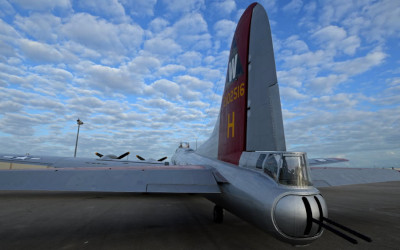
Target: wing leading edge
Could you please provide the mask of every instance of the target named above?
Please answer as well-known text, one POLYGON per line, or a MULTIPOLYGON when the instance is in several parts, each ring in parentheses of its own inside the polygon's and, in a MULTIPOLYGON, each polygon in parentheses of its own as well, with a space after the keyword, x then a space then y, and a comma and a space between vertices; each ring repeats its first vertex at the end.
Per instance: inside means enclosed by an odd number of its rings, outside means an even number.
POLYGON ((106 192, 128 192, 151 193, 220 193, 216 173, 214 169, 201 166, 158 166, 150 165, 148 166, 120 167, 112 167, 106 168, 102 167, 66 168, 58 169, 50 168, 46 169, 22 170, 0 170, 0 190, 36 190, 59 191, 83 191, 106 192))

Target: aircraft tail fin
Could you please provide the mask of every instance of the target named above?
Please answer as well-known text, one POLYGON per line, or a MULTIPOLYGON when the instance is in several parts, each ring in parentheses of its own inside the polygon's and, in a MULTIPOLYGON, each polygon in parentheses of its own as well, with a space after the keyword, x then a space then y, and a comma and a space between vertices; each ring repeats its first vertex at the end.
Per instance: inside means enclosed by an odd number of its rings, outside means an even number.
POLYGON ((268 17, 263 7, 257 3, 252 3, 245 11, 239 21, 232 42, 229 59, 225 87, 219 117, 211 138, 198 149, 198 153, 237 165, 243 151, 286 151, 282 114, 279 91, 277 80, 271 33, 268 17))

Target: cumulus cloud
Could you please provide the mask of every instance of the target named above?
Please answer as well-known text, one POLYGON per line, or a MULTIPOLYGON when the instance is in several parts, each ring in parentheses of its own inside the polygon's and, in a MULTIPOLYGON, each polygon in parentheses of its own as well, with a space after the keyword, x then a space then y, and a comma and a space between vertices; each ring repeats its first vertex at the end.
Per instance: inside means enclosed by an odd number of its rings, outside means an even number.
POLYGON ((166 100, 161 98, 156 98, 158 99, 147 99, 142 102, 147 106, 156 107, 154 108, 163 109, 170 109, 176 106, 175 104, 166 100))
POLYGON ((189 14, 185 16, 179 20, 173 25, 176 30, 180 33, 187 35, 188 34, 196 34, 201 33, 207 31, 207 24, 204 19, 202 15, 198 13, 193 13, 195 14, 189 14))
POLYGON ((199 101, 203 96, 203 94, 202 93, 198 91, 194 91, 189 88, 186 86, 182 86, 181 89, 181 96, 182 96, 184 100, 189 102, 192 101, 199 101))
POLYGON ((138 49, 138 45, 142 42, 143 31, 140 26, 124 23, 117 25, 111 23, 103 19, 84 13, 79 13, 72 16, 72 18, 63 26, 62 30, 64 36, 83 45, 96 50, 111 51, 116 50, 120 53, 126 51, 138 49))
POLYGON ((308 52, 309 50, 308 45, 296 35, 292 35, 294 36, 291 36, 284 41, 284 45, 283 45, 285 49, 292 49, 294 53, 298 54, 308 52))
POLYGON ((334 66, 334 70, 341 73, 345 73, 348 75, 356 75, 364 72, 375 66, 382 64, 387 56, 386 54, 381 51, 377 50, 379 51, 374 51, 367 54, 366 56, 353 59, 335 63, 334 66))
POLYGON ((302 67, 313 67, 318 66, 322 64, 327 63, 331 61, 331 58, 327 55, 325 51, 321 50, 318 50, 314 52, 311 51, 299 54, 295 54, 286 56, 283 60, 285 61, 284 64, 287 68, 302 67))
POLYGON ((341 1, 327 2, 323 4, 319 21, 322 25, 325 25, 331 23, 337 22, 341 20, 347 15, 353 11, 357 9, 357 4, 362 6, 366 2, 362 3, 362 2, 354 4, 354 3, 347 1, 339 0, 341 1))
POLYGON ((136 0, 133 2, 134 1, 125 0, 121 0, 122 5, 129 7, 130 11, 131 14, 135 16, 153 16, 154 14, 154 7, 157 1, 158 0, 136 0))
MULTIPOLYGON (((72 156, 76 129, 76 118, 81 118, 85 123, 81 128, 79 156, 91 157, 96 150, 106 153, 137 152, 148 157, 171 156, 180 140, 204 140, 210 133, 218 116, 225 79, 230 44, 236 23, 249 2, 227 0, 211 1, 106 0, 94 5, 89 2, 63 1, 20 1, 0 2, 0 141, 0 151, 41 153, 72 156)), ((296 0, 283 2, 261 0, 270 18, 278 73, 288 150, 308 151, 310 156, 340 156, 349 158, 353 166, 372 159, 371 155, 385 155, 388 164, 400 161, 392 155, 399 152, 397 133, 400 97, 398 57, 395 48, 399 30, 399 5, 392 0, 351 2, 347 1, 326 1, 308 2, 296 0)))
POLYGON ((154 38, 149 40, 146 40, 144 44, 144 49, 149 52, 153 54, 160 55, 168 56, 169 55, 177 54, 182 51, 181 46, 177 44, 174 40, 170 39, 164 39, 160 37, 159 37, 154 38))
POLYGON ((10 3, 6 1, 0 1, 0 17, 5 17, 5 16, 13 14, 15 12, 14 9, 10 3))
POLYGON ((359 2, 353 3, 348 1, 334 2, 326 2, 324 9, 326 22, 335 22, 342 21, 351 33, 352 34, 360 34, 365 37, 369 41, 376 41, 384 44, 386 38, 399 36, 400 26, 397 18, 400 13, 400 7, 396 0, 383 0, 385 1, 369 2, 359 2))
POLYGON ((288 12, 294 12, 296 13, 300 11, 303 5, 303 2, 300 0, 292 0, 291 2, 286 5, 283 8, 282 7, 283 11, 288 12))
POLYGON ((157 74, 163 76, 168 76, 172 74, 186 70, 186 67, 182 65, 174 64, 169 64, 164 66, 160 68, 159 67, 157 74))
POLYGON ((347 32, 343 28, 336 26, 330 25, 319 30, 315 32, 312 36, 314 38, 319 42, 320 46, 328 50, 338 50, 344 52, 345 54, 352 55, 356 52, 356 50, 360 45, 360 39, 356 36, 347 36, 347 32))
POLYGON ((97 2, 86 1, 82 1, 78 2, 81 8, 84 8, 88 10, 88 12, 96 16, 110 17, 113 19, 119 20, 121 21, 125 19, 125 10, 122 4, 117 0, 107 0, 103 1, 97 2))
POLYGON ((61 18, 55 16, 50 14, 41 14, 35 13, 28 17, 17 16, 15 20, 15 24, 19 29, 28 34, 39 41, 48 42, 55 42, 58 37, 58 31, 61 26, 61 18))
POLYGON ((71 4, 69 0, 61 0, 57 1, 49 0, 39 0, 35 1, 25 0, 15 0, 14 3, 15 3, 21 8, 29 10, 45 11, 52 10, 56 8, 64 9, 68 9, 71 8, 71 4))
POLYGON ((310 79, 308 83, 306 84, 314 93, 331 94, 337 86, 347 80, 348 78, 347 76, 342 74, 342 75, 331 74, 327 76, 321 76, 310 79))
POLYGON ((169 22, 162 18, 158 17, 154 19, 149 23, 149 29, 156 33, 158 33, 164 30, 169 24, 169 22))
POLYGON ((195 90, 204 92, 211 89, 213 86, 213 84, 212 83, 207 81, 201 80, 195 77, 187 75, 184 75, 176 77, 178 83, 182 84, 180 85, 185 85, 192 90, 195 90))
POLYGON ((0 72, 4 74, 5 75, 17 75, 22 76, 26 74, 25 69, 20 67, 19 67, 18 63, 15 65, 9 65, 2 63, 0 63, 0 72))
POLYGON ((302 94, 297 91, 296 89, 288 87, 281 87, 280 89, 280 93, 283 98, 286 99, 306 99, 307 97, 307 95, 302 94))
POLYGON ((284 84, 285 85, 294 87, 298 88, 301 87, 303 82, 306 78, 307 74, 307 70, 304 68, 300 67, 296 67, 291 69, 287 71, 278 71, 277 74, 280 83, 284 84))
POLYGON ((289 119, 299 116, 298 115, 298 113, 295 113, 288 110, 289 109, 282 108, 282 111, 283 119, 285 122, 286 124, 289 119))
POLYGON ((193 102, 189 102, 188 104, 190 107, 199 108, 205 109, 203 108, 209 107, 209 104, 201 101, 191 101, 193 102))
POLYGON ((234 32, 236 27, 236 23, 233 23, 235 22, 228 20, 224 19, 215 23, 214 28, 217 37, 225 38, 229 38, 233 37, 234 32))
POLYGON ((194 67, 196 68, 191 68, 187 71, 191 74, 200 76, 205 79, 215 82, 221 80, 225 80, 225 75, 223 75, 221 71, 216 69, 205 67, 194 67))
POLYGON ((86 75, 85 85, 105 91, 109 92, 130 93, 141 93, 143 89, 143 83, 130 76, 129 72, 119 68, 115 68, 101 65, 92 65, 85 69, 86 75))
POLYGON ((5 113, 0 121, 0 127, 1 127, 0 131, 9 134, 19 136, 32 136, 35 132, 35 127, 44 124, 49 124, 54 122, 55 115, 49 112, 45 113, 35 113, 35 114, 23 112, 18 113, 5 113))
POLYGON ((64 69, 50 66, 48 65, 39 65, 32 68, 33 71, 38 73, 42 75, 45 74, 49 77, 49 79, 63 82, 64 83, 70 81, 72 78, 73 80, 73 74, 72 74, 68 71, 64 69))
POLYGON ((13 101, 5 101, 3 100, 0 104, 0 113, 5 113, 12 112, 10 113, 18 112, 22 110, 24 106, 19 103, 17 103, 13 101))
POLYGON ((186 48, 188 50, 193 49, 197 50, 201 50, 208 49, 211 45, 211 36, 208 32, 208 26, 202 15, 199 13, 193 13, 184 16, 175 23, 173 24, 172 29, 173 35, 182 47, 186 48))
POLYGON ((16 31, 14 27, 13 27, 7 23, 0 19, 0 34, 3 40, 7 40, 19 38, 21 37, 17 31, 16 31))
POLYGON ((201 9, 204 9, 205 5, 205 4, 204 0, 195 0, 191 1, 183 0, 163 0, 163 2, 166 6, 167 10, 174 12, 186 12, 197 11, 201 9))
POLYGON ((236 9, 236 5, 235 1, 231 0, 221 0, 223 1, 218 1, 213 3, 213 8, 217 9, 217 12, 220 13, 224 13, 229 14, 235 10, 236 9))
POLYGON ((20 47, 23 54, 29 60, 40 63, 57 63, 62 61, 63 57, 62 55, 57 49, 50 45, 30 40, 26 39, 21 39, 20 42, 20 47))
POLYGON ((138 56, 133 59, 128 65, 129 69, 129 71, 135 73, 135 74, 144 75, 150 74, 150 73, 155 71, 159 68, 161 64, 160 60, 155 57, 149 56, 138 56))
POLYGON ((160 79, 151 84, 152 90, 154 92, 162 95, 166 95, 167 97, 171 99, 175 99, 178 97, 180 90, 180 88, 178 84, 174 82, 164 79, 160 79))
POLYGON ((310 104, 313 108, 320 109, 338 110, 354 108, 359 102, 359 100, 363 98, 361 95, 341 93, 329 96, 327 95, 319 97, 314 97, 310 100, 310 104))
POLYGON ((200 52, 192 51, 188 51, 178 57, 178 61, 182 64, 186 66, 190 66, 192 67, 201 64, 202 58, 202 54, 198 53, 200 52))
POLYGON ((94 97, 84 96, 82 97, 72 98, 68 100, 68 103, 73 104, 79 106, 84 106, 90 108, 96 108, 104 105, 104 102, 99 99, 100 98, 94 97))

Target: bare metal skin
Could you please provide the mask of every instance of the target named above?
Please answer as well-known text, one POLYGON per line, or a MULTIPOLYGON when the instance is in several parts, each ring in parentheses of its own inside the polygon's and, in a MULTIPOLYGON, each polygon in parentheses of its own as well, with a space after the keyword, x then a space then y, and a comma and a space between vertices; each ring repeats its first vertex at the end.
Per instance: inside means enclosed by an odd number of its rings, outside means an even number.
POLYGON ((281 240, 289 243, 293 245, 304 245, 310 243, 322 235, 322 231, 320 227, 313 223, 307 235, 304 234, 307 224, 307 214, 304 203, 302 199, 304 197, 309 200, 310 205, 314 218, 319 218, 319 209, 314 197, 317 197, 321 204, 321 208, 325 216, 327 216, 327 208, 324 200, 320 194, 319 190, 312 186, 294 187, 282 185, 273 180, 270 176, 261 171, 251 168, 241 167, 231 164, 199 155, 191 149, 183 148, 178 148, 171 161, 177 165, 198 164, 212 166, 225 178, 228 183, 220 184, 221 194, 204 195, 209 200, 247 221, 257 226, 281 240))

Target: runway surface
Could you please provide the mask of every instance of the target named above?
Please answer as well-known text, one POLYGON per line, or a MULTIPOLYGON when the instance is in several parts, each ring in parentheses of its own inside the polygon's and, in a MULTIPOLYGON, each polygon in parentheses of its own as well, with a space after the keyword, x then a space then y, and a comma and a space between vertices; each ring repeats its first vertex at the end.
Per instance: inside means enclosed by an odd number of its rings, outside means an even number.
MULTIPOLYGON (((214 224, 212 220, 212 203, 198 195, 123 194, 91 193, 30 192, 0 191, 0 250, 15 249, 294 249, 294 247, 281 242, 231 214, 226 212, 224 224, 214 224)), ((400 182, 381 183, 327 188, 320 189, 328 204, 329 210, 329 217, 369 236, 373 239, 372 243, 359 241, 359 245, 353 245, 329 232, 325 231, 322 237, 310 245, 301 249, 400 249, 400 182)))

